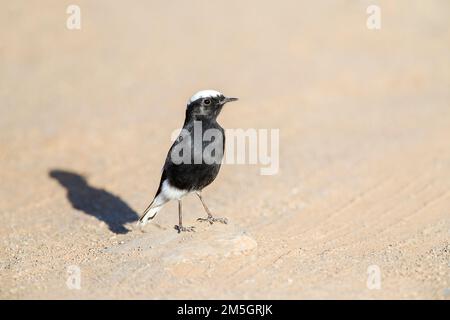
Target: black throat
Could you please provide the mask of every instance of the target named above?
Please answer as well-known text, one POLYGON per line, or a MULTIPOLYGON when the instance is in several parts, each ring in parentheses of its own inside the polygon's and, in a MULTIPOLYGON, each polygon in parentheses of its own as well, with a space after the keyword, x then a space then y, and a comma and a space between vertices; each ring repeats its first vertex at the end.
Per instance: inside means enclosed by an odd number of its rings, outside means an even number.
POLYGON ((211 110, 206 111, 199 108, 194 107, 194 108, 187 107, 186 111, 185 120, 185 124, 187 124, 194 121, 211 122, 213 123, 217 121, 217 118, 221 111, 223 106, 221 105, 217 105, 219 106, 216 106, 211 110))

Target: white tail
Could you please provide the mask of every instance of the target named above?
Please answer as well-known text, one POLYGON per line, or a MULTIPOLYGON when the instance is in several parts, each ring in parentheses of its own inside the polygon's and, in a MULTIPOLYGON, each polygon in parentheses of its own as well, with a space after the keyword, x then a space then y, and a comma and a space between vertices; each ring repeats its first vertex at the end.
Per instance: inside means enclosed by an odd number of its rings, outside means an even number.
POLYGON ((158 193, 154 199, 151 203, 146 209, 141 217, 138 222, 138 225, 144 226, 149 220, 153 219, 163 206, 168 200, 162 193, 158 193))
POLYGON ((137 224, 143 226, 148 223, 149 220, 153 219, 156 215, 168 201, 175 199, 179 199, 187 193, 187 191, 181 190, 173 187, 169 184, 168 180, 164 180, 160 191, 155 197, 151 204, 147 208, 144 212, 142 216, 139 220, 137 224))
POLYGON ((153 219, 162 207, 162 205, 154 207, 153 208, 151 204, 144 212, 143 216, 140 218, 138 224, 144 226, 149 220, 153 219))

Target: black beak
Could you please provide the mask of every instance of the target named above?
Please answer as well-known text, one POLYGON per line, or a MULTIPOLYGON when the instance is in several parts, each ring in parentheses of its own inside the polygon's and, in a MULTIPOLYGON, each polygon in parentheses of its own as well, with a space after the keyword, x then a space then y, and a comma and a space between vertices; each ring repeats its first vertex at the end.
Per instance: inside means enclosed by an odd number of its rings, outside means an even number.
POLYGON ((222 106, 223 105, 229 102, 237 101, 238 99, 239 98, 231 97, 225 97, 221 102, 222 106))

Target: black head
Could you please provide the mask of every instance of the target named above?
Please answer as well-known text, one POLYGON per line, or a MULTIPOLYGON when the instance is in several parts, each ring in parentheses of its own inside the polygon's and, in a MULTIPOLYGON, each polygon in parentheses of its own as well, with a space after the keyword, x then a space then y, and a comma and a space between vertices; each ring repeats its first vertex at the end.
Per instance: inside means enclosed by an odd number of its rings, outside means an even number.
POLYGON ((216 119, 223 107, 226 103, 238 100, 237 98, 225 97, 222 93, 212 90, 205 90, 199 92, 192 96, 188 103, 186 113, 186 119, 216 119))

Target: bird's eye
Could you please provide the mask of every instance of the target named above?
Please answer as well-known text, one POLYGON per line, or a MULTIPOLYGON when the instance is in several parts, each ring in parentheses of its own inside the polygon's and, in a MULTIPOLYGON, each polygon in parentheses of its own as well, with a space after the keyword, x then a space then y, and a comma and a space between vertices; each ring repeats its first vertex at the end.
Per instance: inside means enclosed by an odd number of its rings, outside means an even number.
POLYGON ((205 105, 209 105, 211 102, 211 100, 207 99, 205 99, 204 102, 205 105))

